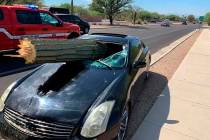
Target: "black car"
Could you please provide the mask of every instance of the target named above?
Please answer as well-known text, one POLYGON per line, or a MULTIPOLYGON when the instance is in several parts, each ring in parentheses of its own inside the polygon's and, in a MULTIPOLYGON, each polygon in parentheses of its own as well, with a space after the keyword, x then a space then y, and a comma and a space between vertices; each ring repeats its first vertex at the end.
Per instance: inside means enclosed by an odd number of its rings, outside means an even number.
POLYGON ((110 56, 95 61, 89 60, 77 61, 73 62, 45 64, 39 67, 29 74, 21 79, 13 83, 3 94, 0 101, 0 121, 1 135, 11 137, 17 140, 33 139, 77 140, 96 139, 113 140, 111 139, 123 140, 126 132, 129 116, 131 109, 131 98, 130 89, 135 76, 138 71, 143 78, 148 76, 148 72, 150 67, 151 57, 149 50, 139 38, 130 36, 114 34, 94 34, 90 35, 84 35, 76 39, 77 41, 88 40, 96 40, 105 46, 109 48, 110 56))
POLYGON ((167 19, 165 20, 162 22, 161 21, 161 26, 166 27, 170 27, 170 23, 171 25, 170 20, 167 19))
POLYGON ((187 25, 187 21, 183 21, 182 24, 183 25, 187 25))
POLYGON ((61 20, 65 22, 69 22, 74 24, 78 24, 76 25, 80 26, 80 31, 81 29, 82 34, 88 34, 90 29, 90 27, 89 23, 83 20, 79 17, 75 15, 67 14, 54 14, 61 19, 61 20))

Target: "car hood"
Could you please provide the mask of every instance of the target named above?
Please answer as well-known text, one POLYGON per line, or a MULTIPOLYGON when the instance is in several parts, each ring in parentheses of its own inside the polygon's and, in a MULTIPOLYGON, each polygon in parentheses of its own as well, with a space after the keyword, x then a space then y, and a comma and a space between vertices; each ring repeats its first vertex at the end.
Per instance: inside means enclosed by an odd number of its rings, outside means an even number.
POLYGON ((67 82, 65 84, 61 81, 64 80, 65 81, 68 74, 68 69, 62 71, 62 69, 58 75, 54 74, 65 66, 62 64, 47 64, 41 68, 33 73, 16 87, 14 89, 10 94, 6 102, 6 107, 15 111, 23 115, 45 121, 74 124, 78 124, 83 117, 99 95, 104 91, 104 89, 118 77, 122 74, 122 70, 116 70, 94 69, 86 69, 81 71, 67 82), (45 91, 41 88, 44 84, 45 87, 45 91), (59 87, 62 82, 63 86, 59 87), (42 89, 45 93, 43 95, 42 89))

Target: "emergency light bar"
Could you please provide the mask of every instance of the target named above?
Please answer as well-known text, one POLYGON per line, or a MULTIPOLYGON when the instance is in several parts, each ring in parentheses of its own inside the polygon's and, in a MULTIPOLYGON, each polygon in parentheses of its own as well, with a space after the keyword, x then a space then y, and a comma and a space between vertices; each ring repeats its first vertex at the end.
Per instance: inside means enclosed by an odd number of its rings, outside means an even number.
POLYGON ((26 7, 34 10, 38 10, 38 6, 33 4, 28 4, 24 5, 18 4, 13 4, 13 6, 26 7))
POLYGON ((25 5, 25 6, 31 9, 36 10, 38 9, 38 6, 36 5, 30 4, 29 4, 25 5))

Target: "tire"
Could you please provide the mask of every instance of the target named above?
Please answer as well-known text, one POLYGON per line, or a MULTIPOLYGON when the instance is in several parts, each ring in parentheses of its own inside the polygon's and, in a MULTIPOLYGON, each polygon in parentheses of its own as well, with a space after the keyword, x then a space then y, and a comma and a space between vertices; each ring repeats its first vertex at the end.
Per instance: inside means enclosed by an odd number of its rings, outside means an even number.
POLYGON ((120 129, 119 129, 117 137, 116 136, 115 140, 125 140, 125 138, 128 126, 129 116, 129 108, 127 105, 123 111, 123 113, 120 124, 120 129))
POLYGON ((147 65, 146 76, 146 80, 149 79, 150 74, 149 70, 150 70, 151 59, 150 57, 149 63, 147 65))
POLYGON ((85 27, 87 28, 84 28, 83 34, 88 34, 89 32, 89 28, 85 27))
POLYGON ((73 39, 79 37, 79 34, 75 32, 72 32, 68 37, 68 39, 73 39))

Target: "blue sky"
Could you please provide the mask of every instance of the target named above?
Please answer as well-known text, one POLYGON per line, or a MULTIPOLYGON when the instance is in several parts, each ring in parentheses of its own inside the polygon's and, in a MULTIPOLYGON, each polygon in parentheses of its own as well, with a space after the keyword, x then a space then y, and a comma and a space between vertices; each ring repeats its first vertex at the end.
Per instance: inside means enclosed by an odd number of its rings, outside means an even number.
MULTIPOLYGON (((197 16, 203 15, 208 12, 210 12, 210 0, 133 0, 133 5, 144 9, 147 10, 157 12, 164 14, 173 14, 184 15, 193 14, 197 16)), ((69 2, 70 4, 70 0, 44 0, 44 3, 47 5, 60 5, 58 4, 69 2)), ((91 3, 91 0, 74 0, 76 5, 81 5, 86 6, 91 3)))

